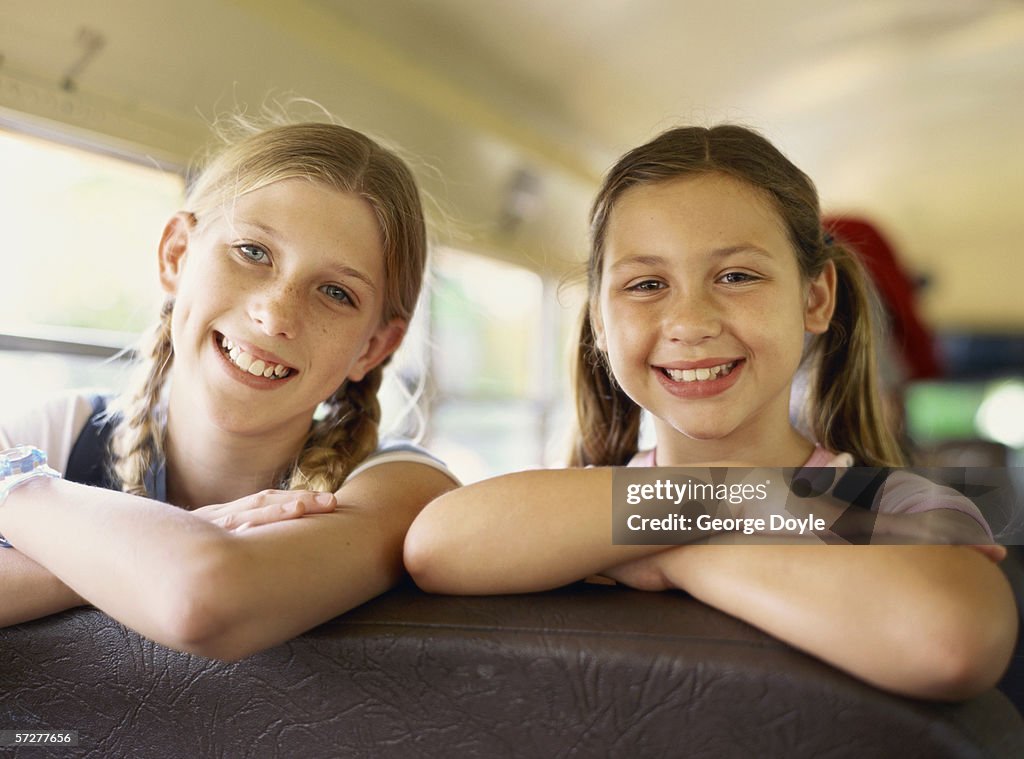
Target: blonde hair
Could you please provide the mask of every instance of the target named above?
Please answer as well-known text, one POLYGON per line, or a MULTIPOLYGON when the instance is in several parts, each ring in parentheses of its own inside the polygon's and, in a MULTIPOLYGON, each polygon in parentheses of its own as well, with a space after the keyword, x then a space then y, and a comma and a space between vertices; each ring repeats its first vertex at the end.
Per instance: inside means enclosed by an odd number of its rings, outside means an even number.
POLYGON ((583 311, 575 369, 578 434, 571 456, 571 465, 624 465, 637 452, 641 410, 618 386, 605 356, 596 344, 592 315, 601 282, 605 237, 612 208, 624 192, 634 186, 662 182, 688 175, 721 173, 740 180, 767 193, 786 228, 803 277, 808 281, 819 275, 828 262, 833 262, 837 272, 836 307, 828 331, 811 339, 802 360, 810 375, 810 387, 800 419, 814 439, 829 450, 851 452, 860 465, 902 465, 905 457, 885 422, 876 358, 875 296, 873 288, 858 258, 822 229, 819 201, 813 181, 762 136, 737 125, 722 125, 711 128, 689 127, 672 129, 624 155, 606 176, 591 210, 591 253, 587 264, 588 302, 583 311))
MULTIPOLYGON (((301 178, 365 199, 376 216, 383 241, 384 273, 382 324, 394 319, 411 320, 423 280, 427 253, 426 229, 420 195, 411 171, 398 156, 357 131, 331 123, 298 123, 259 128, 238 120, 241 137, 228 138, 227 144, 208 162, 187 192, 186 207, 198 221, 230 204, 237 197, 286 179, 301 178)), ((376 448, 381 411, 377 396, 387 360, 368 373, 361 381, 343 383, 324 403, 294 464, 281 478, 288 488, 336 491, 351 470, 376 448)), ((112 434, 113 471, 125 492, 146 495, 145 475, 163 454, 165 429, 156 412, 174 359, 170 327, 174 301, 164 303, 159 322, 139 350, 139 366, 133 384, 111 409, 119 417, 112 434)))

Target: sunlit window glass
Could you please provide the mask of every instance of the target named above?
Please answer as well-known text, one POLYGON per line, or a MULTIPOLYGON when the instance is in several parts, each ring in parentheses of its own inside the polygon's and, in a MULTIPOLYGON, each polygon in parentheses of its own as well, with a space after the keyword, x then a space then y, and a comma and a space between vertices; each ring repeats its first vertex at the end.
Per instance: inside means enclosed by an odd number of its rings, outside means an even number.
POLYGON ((157 276, 157 245, 163 224, 182 202, 183 178, 176 173, 15 133, 0 131, 0 166, 4 167, 0 190, 0 223, 4 236, 4 251, 0 260, 0 367, 3 376, 0 411, 72 386, 109 386, 121 371, 99 357, 74 356, 74 343, 113 347, 126 345, 156 317, 161 296, 157 276))

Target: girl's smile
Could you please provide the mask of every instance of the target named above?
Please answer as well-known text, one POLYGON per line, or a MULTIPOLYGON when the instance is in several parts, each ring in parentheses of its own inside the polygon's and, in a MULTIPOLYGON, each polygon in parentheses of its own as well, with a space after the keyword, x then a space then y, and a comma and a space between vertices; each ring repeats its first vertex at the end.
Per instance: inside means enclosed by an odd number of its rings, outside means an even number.
POLYGON ((743 369, 744 359, 711 359, 695 362, 677 362, 673 364, 652 367, 658 379, 668 392, 680 398, 708 398, 724 392, 736 383, 743 369))
POLYGON ((225 359, 226 371, 237 380, 255 389, 277 389, 290 379, 297 377, 298 371, 273 354, 254 347, 246 343, 237 342, 215 331, 213 335, 214 344, 219 345, 221 356, 225 359))

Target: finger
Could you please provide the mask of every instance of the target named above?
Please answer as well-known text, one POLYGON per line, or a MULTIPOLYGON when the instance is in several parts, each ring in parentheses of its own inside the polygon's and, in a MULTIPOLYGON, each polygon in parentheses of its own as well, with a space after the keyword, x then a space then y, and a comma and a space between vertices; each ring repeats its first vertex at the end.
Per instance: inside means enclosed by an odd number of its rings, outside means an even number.
POLYGON ((293 499, 284 503, 273 503, 266 506, 252 508, 244 511, 223 516, 213 521, 226 529, 238 532, 242 526, 251 527, 279 522, 301 517, 306 512, 303 506, 298 500, 293 499))
POLYGON ((226 504, 212 504, 206 506, 200 507, 192 510, 192 513, 209 521, 215 521, 216 517, 223 509, 226 504))
POLYGON ((294 499, 284 502, 274 503, 247 513, 244 518, 252 526, 267 524, 298 518, 304 515, 307 511, 302 501, 294 499))
POLYGON ((1007 550, 1005 546, 994 544, 983 544, 970 546, 980 552, 993 562, 998 563, 1005 559, 1007 554, 1007 550))
POLYGON ((317 493, 309 493, 307 497, 302 498, 301 501, 306 508, 307 513, 328 513, 336 510, 337 504, 336 499, 333 493, 325 492, 319 492, 317 493))
POLYGON ((304 514, 311 514, 328 513, 337 509, 337 503, 333 493, 314 491, 287 491, 291 501, 298 503, 304 510, 304 514))

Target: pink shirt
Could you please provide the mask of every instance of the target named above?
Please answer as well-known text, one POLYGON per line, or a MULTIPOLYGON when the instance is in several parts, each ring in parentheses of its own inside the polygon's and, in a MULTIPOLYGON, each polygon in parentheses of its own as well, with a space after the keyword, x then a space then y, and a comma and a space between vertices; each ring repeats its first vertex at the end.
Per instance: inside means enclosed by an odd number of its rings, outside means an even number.
MULTIPOLYGON (((936 509, 950 509, 969 515, 979 523, 991 540, 993 535, 989 526, 974 503, 958 492, 950 488, 936 484, 925 478, 905 470, 894 470, 886 480, 878 507, 878 513, 891 514, 909 514, 920 513, 936 509)), ((825 467, 846 468, 854 465, 853 456, 848 453, 834 453, 817 444, 803 467, 825 467)), ((630 467, 656 467, 656 448, 636 453, 627 465, 630 467)))

